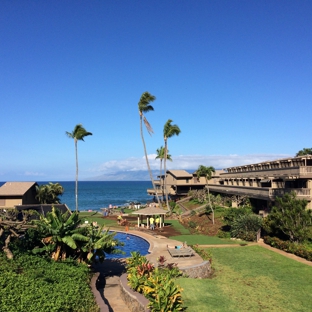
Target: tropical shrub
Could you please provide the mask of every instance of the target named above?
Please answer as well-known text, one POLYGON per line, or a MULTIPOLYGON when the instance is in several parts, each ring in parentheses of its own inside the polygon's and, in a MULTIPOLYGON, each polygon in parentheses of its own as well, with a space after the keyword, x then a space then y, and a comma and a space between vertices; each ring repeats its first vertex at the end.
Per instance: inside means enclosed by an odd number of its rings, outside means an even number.
POLYGON ((181 273, 175 264, 169 264, 165 265, 166 259, 162 256, 158 258, 159 265, 156 269, 144 256, 142 256, 137 252, 131 252, 132 257, 127 259, 127 277, 129 286, 136 291, 143 294, 150 301, 149 306, 152 312, 157 312, 182 311, 183 309, 181 294, 182 289, 178 286, 174 284, 174 278, 182 275, 181 273))
POLYGON ((270 213, 266 218, 264 225, 264 228, 269 235, 287 239, 293 242, 301 243, 308 239, 311 239, 312 219, 312 211, 306 208, 307 204, 306 200, 297 199, 296 195, 293 191, 292 193, 287 193, 282 197, 277 197, 275 204, 270 213))
POLYGON ((264 238, 264 242, 269 245, 271 246, 296 255, 303 258, 307 259, 308 261, 312 261, 312 248, 310 248, 303 244, 300 244, 288 241, 284 241, 276 237, 265 236, 264 238))
POLYGON ((122 244, 118 240, 114 239, 115 233, 113 232, 103 231, 103 227, 97 227, 90 224, 85 224, 83 219, 79 219, 79 213, 77 212, 71 213, 68 211, 62 214, 59 210, 52 206, 52 211, 47 213, 45 216, 40 215, 40 219, 33 221, 36 227, 34 229, 37 233, 37 238, 40 239, 41 245, 33 249, 33 253, 38 254, 42 254, 50 257, 56 261, 60 259, 64 260, 69 257, 76 259, 80 262, 92 263, 97 259, 102 262, 105 256, 104 252, 109 253, 119 252, 116 248, 122 244))
POLYGON ((257 236, 257 233, 261 227, 262 223, 262 219, 260 216, 253 214, 248 214, 239 216, 232 222, 231 227, 231 236, 235 238, 239 238, 248 241, 255 241, 257 236))

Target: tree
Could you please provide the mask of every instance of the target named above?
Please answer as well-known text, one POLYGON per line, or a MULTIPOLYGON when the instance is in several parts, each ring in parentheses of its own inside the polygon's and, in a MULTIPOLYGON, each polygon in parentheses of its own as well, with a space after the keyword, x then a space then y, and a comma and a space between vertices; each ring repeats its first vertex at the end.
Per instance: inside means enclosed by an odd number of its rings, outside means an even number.
POLYGON ((140 130, 145 156, 146 162, 148 170, 155 194, 158 203, 160 208, 160 203, 154 181, 150 167, 146 149, 146 146, 143 133, 143 121, 150 136, 153 132, 153 130, 151 126, 144 115, 146 113, 154 110, 153 106, 150 103, 154 101, 157 98, 148 92, 144 92, 141 96, 140 100, 138 103, 138 107, 140 119, 140 130))
POLYGON ((51 182, 48 184, 37 186, 36 187, 37 194, 36 197, 40 204, 60 204, 61 202, 59 196, 63 194, 64 190, 62 186, 58 183, 53 184, 51 182))
POLYGON ((78 211, 78 149, 77 144, 79 140, 84 141, 84 137, 91 135, 93 134, 91 132, 87 132, 85 128, 81 125, 83 124, 77 124, 72 132, 66 132, 66 135, 70 138, 74 139, 75 146, 76 164, 76 170, 75 189, 76 211, 77 213, 78 211))
POLYGON ((303 149, 298 151, 296 155, 297 156, 312 155, 312 148, 303 148, 303 149))
POLYGON ((279 235, 282 233, 292 242, 302 242, 310 237, 311 233, 312 221, 312 211, 306 208, 307 204, 306 200, 296 199, 296 192, 283 194, 283 197, 277 197, 274 205, 270 213, 265 220, 265 230, 271 234, 279 235))
POLYGON ((168 152, 168 138, 170 138, 176 135, 178 136, 179 135, 181 131, 178 125, 172 125, 173 120, 169 119, 168 119, 164 126, 163 133, 165 146, 164 163, 164 181, 165 185, 166 203, 168 211, 170 209, 168 199, 168 192, 167 183, 166 176, 167 178, 166 169, 166 163, 168 152))
POLYGON ((212 221, 214 225, 214 210, 212 206, 209 194, 209 180, 211 179, 212 175, 215 171, 214 167, 210 166, 211 167, 205 167, 207 166, 200 165, 197 170, 196 173, 196 174, 199 179, 201 177, 205 177, 207 191, 208 193, 208 203, 210 208, 212 212, 212 221))
MULTIPOLYGON (((160 148, 156 150, 157 155, 155 159, 160 159, 160 183, 162 180, 162 163, 164 159, 165 155, 165 150, 163 146, 160 147, 160 148)), ((164 194, 164 184, 163 182, 162 189, 162 200, 163 202, 164 194)), ((169 154, 167 154, 167 160, 173 161, 172 160, 171 155, 169 154)), ((169 153, 169 149, 168 152, 169 153)))

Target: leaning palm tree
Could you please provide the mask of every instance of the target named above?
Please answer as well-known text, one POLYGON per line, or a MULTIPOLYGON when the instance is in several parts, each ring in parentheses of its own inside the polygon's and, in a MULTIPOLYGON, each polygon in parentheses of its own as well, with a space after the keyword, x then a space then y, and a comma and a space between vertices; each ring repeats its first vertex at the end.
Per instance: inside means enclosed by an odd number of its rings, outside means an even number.
POLYGON ((169 119, 168 119, 164 126, 163 132, 164 138, 165 147, 164 160, 164 182, 165 186, 166 200, 167 208, 169 211, 168 192, 166 180, 166 175, 167 177, 166 170, 166 163, 168 152, 168 148, 167 144, 168 138, 170 138, 175 135, 179 135, 181 131, 178 125, 172 125, 173 120, 169 119))
POLYGON ((214 210, 211 204, 210 196, 209 191, 209 182, 207 182, 211 179, 212 175, 215 171, 214 167, 210 166, 211 167, 205 167, 207 166, 200 165, 197 170, 196 172, 197 178, 204 177, 205 177, 206 182, 206 186, 208 194, 208 200, 209 206, 212 212, 212 221, 214 225, 214 210))
POLYGON ((91 135, 93 134, 91 132, 87 132, 85 128, 81 125, 83 124, 77 124, 72 132, 67 132, 66 130, 66 135, 70 138, 74 139, 75 146, 76 162, 76 171, 75 190, 76 210, 77 213, 78 211, 78 149, 77 145, 79 139, 80 140, 84 141, 84 137, 91 135))
MULTIPOLYGON (((157 155, 155 159, 160 159, 160 182, 163 181, 162 176, 162 163, 165 156, 165 149, 162 145, 160 148, 156 150, 157 155)), ((162 191, 162 202, 164 199, 164 182, 162 186, 161 185, 162 191)), ((171 155, 169 153, 168 155, 169 151, 168 149, 167 158, 165 159, 172 161, 171 155)))
POLYGON ((150 111, 154 111, 153 105, 149 104, 157 98, 148 92, 144 92, 141 96, 140 100, 138 103, 138 107, 140 118, 140 127, 141 137, 144 149, 145 157, 150 177, 157 200, 160 208, 160 203, 155 185, 150 167, 147 155, 146 147, 144 138, 142 122, 143 120, 147 130, 150 135, 154 132, 151 126, 144 115, 144 113, 146 113, 150 111))

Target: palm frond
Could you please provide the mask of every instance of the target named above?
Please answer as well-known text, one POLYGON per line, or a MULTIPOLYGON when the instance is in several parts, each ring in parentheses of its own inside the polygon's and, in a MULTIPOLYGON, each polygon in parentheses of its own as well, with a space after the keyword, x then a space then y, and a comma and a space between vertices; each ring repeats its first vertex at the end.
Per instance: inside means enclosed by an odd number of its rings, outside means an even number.
POLYGON ((148 121, 147 120, 145 116, 143 116, 143 120, 147 130, 150 135, 152 135, 154 133, 152 128, 148 121))

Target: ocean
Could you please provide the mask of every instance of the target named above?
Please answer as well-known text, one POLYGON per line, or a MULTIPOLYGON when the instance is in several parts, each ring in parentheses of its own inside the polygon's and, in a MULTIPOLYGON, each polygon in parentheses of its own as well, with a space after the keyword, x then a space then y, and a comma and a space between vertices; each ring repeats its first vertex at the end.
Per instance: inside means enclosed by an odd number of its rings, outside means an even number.
MULTIPOLYGON (((93 182, 91 181, 78 181, 78 207, 79 211, 91 210, 100 211, 100 208, 106 208, 110 205, 115 206, 123 206, 135 201, 144 204, 153 200, 153 197, 147 194, 147 189, 152 187, 152 183, 148 181, 97 181, 93 182)), ((70 210, 75 210, 75 181, 68 182, 64 182, 60 182, 64 189, 64 193, 60 198, 62 203, 66 204, 70 210)), ((39 185, 49 183, 47 182, 38 182, 39 185)))

